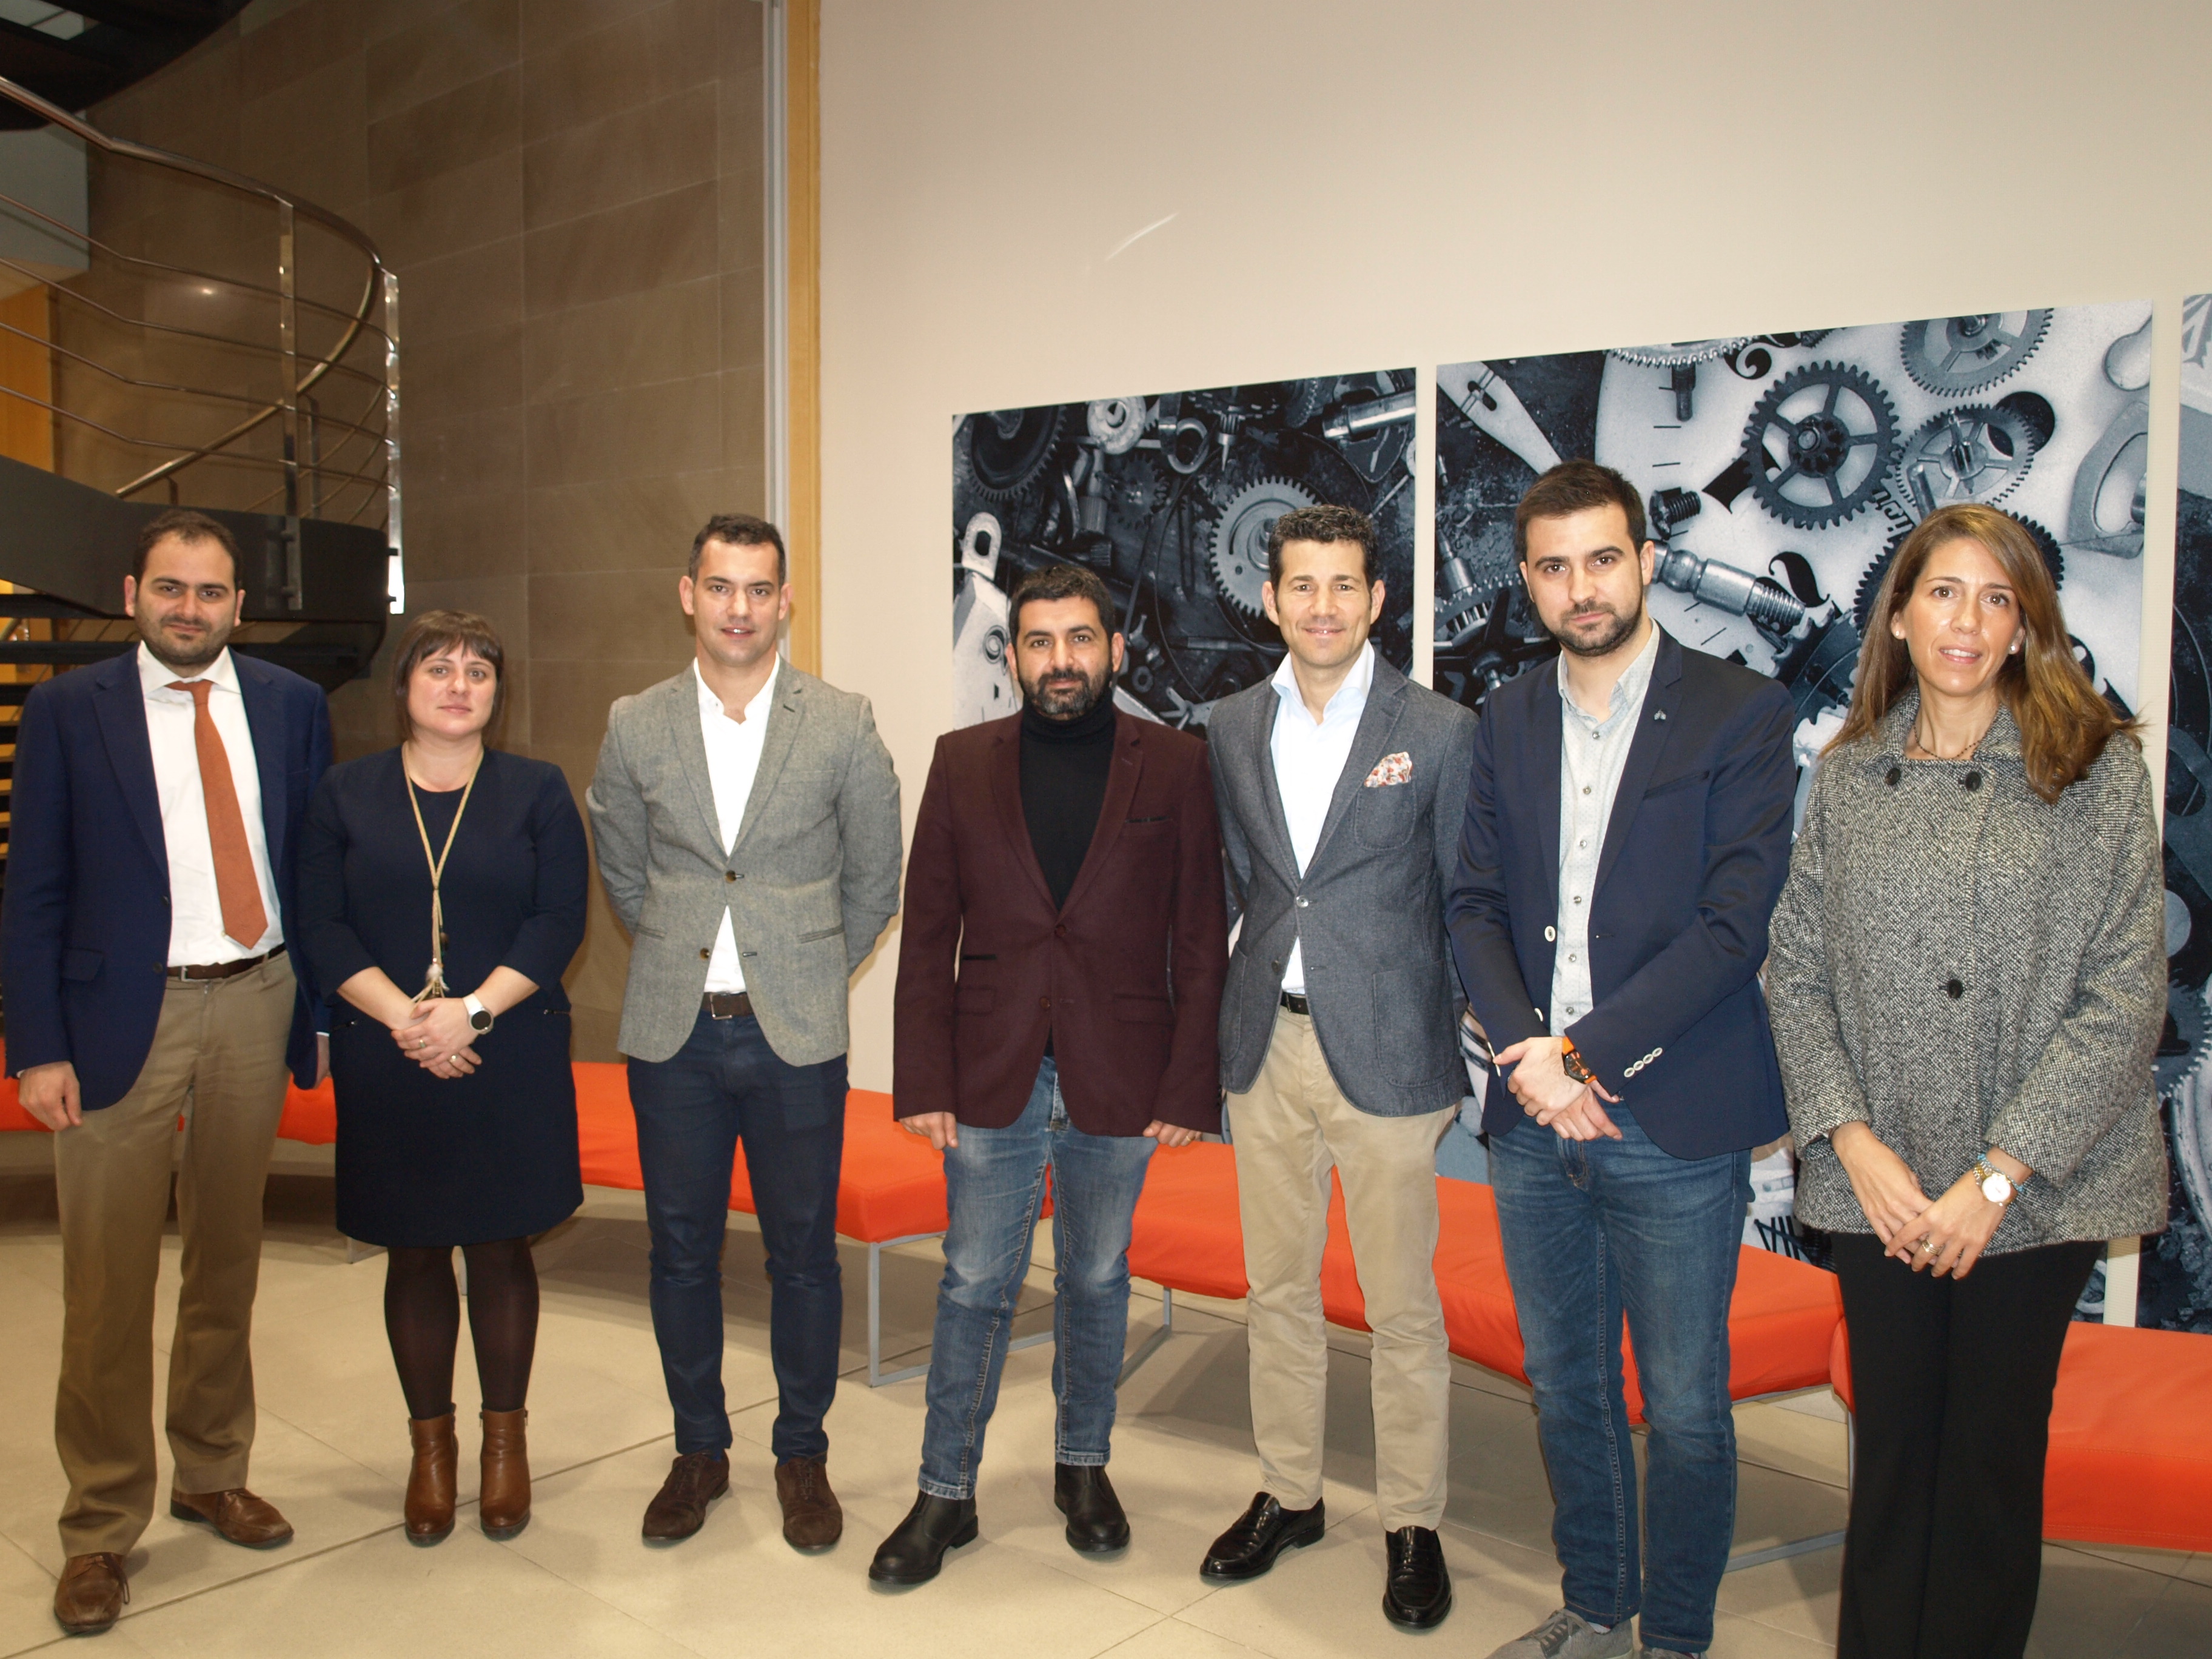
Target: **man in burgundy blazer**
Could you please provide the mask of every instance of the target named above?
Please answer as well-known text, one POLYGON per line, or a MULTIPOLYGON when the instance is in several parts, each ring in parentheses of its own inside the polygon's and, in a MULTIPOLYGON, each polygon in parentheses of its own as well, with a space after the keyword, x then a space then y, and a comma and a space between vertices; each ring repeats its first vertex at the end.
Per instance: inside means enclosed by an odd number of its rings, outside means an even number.
POLYGON ((883 1583, 916 1583, 937 1576, 945 1552, 976 1536, 974 1482, 1048 1171, 1053 1192, 1057 1297, 1055 1496, 1072 1547, 1091 1554, 1121 1550, 1130 1530, 1105 1472, 1127 1324, 1130 1225, 1151 1152, 1219 1129, 1218 1017, 1227 952, 1220 840, 1205 742, 1115 710, 1110 691, 1124 652, 1104 586, 1086 569, 1057 565, 1028 577, 1012 596, 1012 668, 1024 696, 1023 713, 941 737, 921 802, 908 867, 896 1006, 894 1093, 897 1116, 944 1152, 950 1221, 934 1332, 919 1494, 913 1510, 878 1551, 870 1576, 883 1583))

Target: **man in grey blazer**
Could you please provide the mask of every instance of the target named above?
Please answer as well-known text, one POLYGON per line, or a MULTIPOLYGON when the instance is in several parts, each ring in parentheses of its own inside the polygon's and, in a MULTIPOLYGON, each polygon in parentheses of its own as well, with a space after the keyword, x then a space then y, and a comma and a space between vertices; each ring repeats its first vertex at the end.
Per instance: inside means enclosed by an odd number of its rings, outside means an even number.
POLYGON ((1263 1489, 1204 1559, 1201 1574, 1218 1582, 1261 1575, 1283 1549, 1313 1543, 1322 1533, 1322 1468, 1328 1349, 1319 1281, 1334 1168, 1340 1178, 1372 1346, 1377 1498, 1389 1556, 1382 1610, 1401 1628, 1433 1627, 1449 1613, 1452 1591, 1436 1532, 1445 1498, 1449 1357, 1432 1264, 1438 1231, 1434 1152, 1468 1086, 1456 1040, 1460 1005, 1443 922, 1469 771, 1474 716, 1382 661, 1367 638, 1384 602, 1368 520, 1353 509, 1324 505, 1289 513, 1272 528, 1264 602, 1290 653, 1273 678, 1223 701, 1209 722, 1209 744, 1235 913, 1243 918, 1223 996, 1220 1030, 1226 1117, 1235 1150, 1249 1288, 1249 1387, 1263 1489))
POLYGON ((588 800, 601 873, 616 913, 634 939, 619 1039, 628 1063, 652 1241, 650 1305, 676 1420, 676 1459, 642 1525, 647 1540, 669 1543, 694 1534, 728 1484, 729 1425, 720 1376, 723 1332, 720 1264, 736 1147, 742 1141, 771 1277, 770 1342, 781 1403, 772 1437, 786 1540, 802 1550, 830 1547, 842 1533, 842 1511, 827 1479, 824 1417, 835 1394, 842 1310, 835 1226, 847 1086, 848 981, 896 910, 902 847, 898 781, 866 702, 779 659, 776 635, 792 605, 785 548, 774 526, 735 514, 713 518, 696 537, 678 595, 695 627, 695 664, 672 678, 614 703, 588 800))

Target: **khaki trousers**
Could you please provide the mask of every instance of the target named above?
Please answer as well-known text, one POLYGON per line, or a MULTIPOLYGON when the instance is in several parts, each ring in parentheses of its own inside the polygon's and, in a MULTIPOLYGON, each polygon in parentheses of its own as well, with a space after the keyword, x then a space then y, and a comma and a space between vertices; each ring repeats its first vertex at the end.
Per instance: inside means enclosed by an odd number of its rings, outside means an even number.
POLYGON ((64 1321, 55 1440, 70 1489, 58 1526, 64 1553, 128 1553, 151 1521, 157 1473, 152 1418, 155 1291, 180 1114, 185 1121, 175 1188, 181 1244, 181 1285, 169 1365, 167 1425, 179 1492, 210 1492, 245 1486, 256 1421, 249 1335, 259 1263, 265 1176, 286 1091, 285 1053, 295 1007, 295 980, 287 956, 228 979, 167 985, 149 1055, 129 1093, 54 1137, 64 1267, 64 1321))
POLYGON ((1454 1109, 1397 1118, 1365 1114, 1345 1097, 1330 1073, 1310 1017, 1279 1011, 1267 1056, 1250 1092, 1227 1096, 1247 1269, 1251 1411, 1264 1488, 1288 1509, 1305 1508, 1321 1499, 1328 1359, 1320 1279, 1334 1168, 1344 1188, 1348 1230, 1373 1340, 1370 1371, 1377 1505, 1384 1530, 1438 1525, 1445 1504, 1450 1361, 1432 1262, 1438 1237, 1434 1155, 1454 1109))

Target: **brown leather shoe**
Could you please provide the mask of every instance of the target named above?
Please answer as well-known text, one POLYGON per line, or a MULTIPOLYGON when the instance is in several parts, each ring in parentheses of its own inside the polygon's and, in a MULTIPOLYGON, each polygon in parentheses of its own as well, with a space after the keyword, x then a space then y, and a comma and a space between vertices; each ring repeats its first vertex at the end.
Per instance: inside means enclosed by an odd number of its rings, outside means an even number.
POLYGON ((649 1504, 642 1524, 642 1536, 648 1541, 667 1543, 691 1537, 702 1527, 709 1504, 727 1493, 730 1467, 726 1451, 718 1450, 681 1455, 676 1457, 660 1490, 649 1504))
POLYGON ((405 1532, 410 1541, 419 1546, 435 1545, 451 1534, 454 1524, 458 1451, 453 1413, 432 1419, 408 1419, 414 1455, 404 1498, 405 1532))
POLYGON ((481 1455, 480 1522, 486 1535, 501 1542, 518 1534, 529 1523, 531 1505, 531 1485, 525 1431, 528 1413, 525 1408, 509 1412, 481 1412, 483 1438, 481 1455))
POLYGON ((58 1583, 53 1603, 54 1617, 64 1630, 73 1635, 102 1632, 113 1625, 130 1596, 122 1557, 111 1552, 69 1557, 58 1583))
POLYGON ((172 1490, 171 1513, 175 1519, 207 1524, 228 1541, 250 1548, 271 1548, 290 1540, 295 1534, 292 1526, 274 1506, 242 1486, 210 1493, 189 1494, 172 1490))
POLYGON ((793 1547, 804 1551, 827 1549, 840 1540, 842 1524, 842 1510, 828 1480, 824 1460, 791 1457, 779 1462, 775 1469, 775 1487, 783 1514, 783 1536, 793 1547))

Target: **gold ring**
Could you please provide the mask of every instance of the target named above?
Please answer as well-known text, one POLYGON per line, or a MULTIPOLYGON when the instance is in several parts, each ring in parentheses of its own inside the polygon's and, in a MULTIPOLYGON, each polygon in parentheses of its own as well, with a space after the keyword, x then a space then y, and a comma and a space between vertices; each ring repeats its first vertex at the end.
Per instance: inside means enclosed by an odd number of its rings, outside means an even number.
POLYGON ((1923 1252, 1932 1253, 1935 1248, 1931 1238, 1924 1238, 1921 1242, 1920 1248, 1923 1252))

